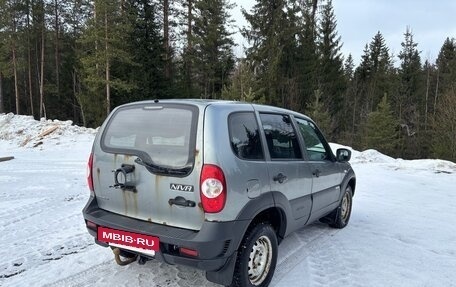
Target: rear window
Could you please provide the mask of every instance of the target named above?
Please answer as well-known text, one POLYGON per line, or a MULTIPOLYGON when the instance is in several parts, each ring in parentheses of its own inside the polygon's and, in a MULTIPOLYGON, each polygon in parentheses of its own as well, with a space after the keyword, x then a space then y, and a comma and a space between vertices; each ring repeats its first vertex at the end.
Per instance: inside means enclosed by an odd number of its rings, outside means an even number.
POLYGON ((186 105, 168 104, 157 105, 157 104, 146 105, 141 105, 128 106, 118 109, 109 121, 102 136, 102 149, 107 152, 137 155, 144 161, 168 168, 180 168, 193 166, 196 135, 196 126, 198 111, 196 107, 186 105))

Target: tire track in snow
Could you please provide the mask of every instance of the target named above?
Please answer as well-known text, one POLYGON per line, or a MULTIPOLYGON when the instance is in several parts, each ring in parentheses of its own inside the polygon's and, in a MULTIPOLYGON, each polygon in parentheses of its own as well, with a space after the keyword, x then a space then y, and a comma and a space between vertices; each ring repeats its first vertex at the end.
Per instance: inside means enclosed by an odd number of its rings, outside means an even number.
POLYGON ((196 286, 209 287, 214 287, 221 286, 207 281, 203 271, 184 266, 169 265, 165 263, 152 260, 147 262, 144 266, 135 262, 127 266, 118 266, 112 259, 90 267, 82 271, 52 283, 44 286, 49 287, 67 286, 76 287, 83 287, 92 285, 101 286, 130 286, 181 287, 192 287, 196 286))
MULTIPOLYGON (((32 248, 23 248, 22 253, 16 254, 16 257, 7 260, 2 264, 0 266, 0 278, 9 278, 18 275, 22 273, 26 273, 29 268, 47 264, 48 262, 61 259, 65 256, 76 254, 95 244, 92 238, 87 237, 86 233, 81 233, 73 236, 69 239, 61 243, 49 247, 45 247, 35 250, 32 248)), ((25 243, 20 243, 24 246, 28 246, 25 243)))
POLYGON ((18 207, 14 206, 14 208, 9 208, 4 211, 0 213, 0 218, 3 222, 0 228, 0 230, 4 230, 8 227, 38 215, 44 212, 47 205, 48 207, 51 200, 51 198, 46 198, 42 199, 38 199, 35 201, 23 205, 18 207))
POLYGON ((299 273, 301 279, 305 280, 299 286, 323 287, 332 286, 336 287, 341 286, 364 286, 357 277, 361 267, 358 259, 360 255, 356 248, 352 248, 354 242, 345 242, 339 239, 338 233, 344 231, 340 229, 333 229, 323 224, 316 224, 309 226, 310 230, 303 228, 297 232, 305 243, 301 244, 293 253, 289 255, 278 265, 271 285, 286 286, 295 279, 286 280, 291 273, 294 276, 299 273))
MULTIPOLYGON (((211 286, 221 286, 207 281, 203 271, 184 266, 176 265, 175 266, 153 260, 148 262, 143 267, 136 263, 123 267, 117 266, 113 259, 97 265, 92 266, 83 271, 77 273, 48 285, 46 287, 63 286, 73 286, 75 287, 93 285, 95 282, 97 286, 112 286, 113 284, 117 286, 155 286, 160 287, 165 286, 174 287, 211 286)), ((289 236, 280 247, 280 251, 275 273, 270 286, 274 286, 300 263, 309 259, 309 257, 315 257, 315 262, 321 261, 330 264, 331 260, 325 259, 325 253, 332 254, 333 250, 319 254, 318 251, 333 245, 333 237, 341 230, 331 229, 323 224, 314 224, 297 231, 289 236), (284 250, 293 250, 287 253, 280 255, 284 250)), ((344 282, 341 277, 336 280, 340 283, 344 282)), ((317 281, 309 278, 309 282, 317 281)), ((316 263, 314 268, 318 269, 316 263)), ((341 255, 337 257, 342 257, 345 255, 341 255)), ((313 272, 313 268, 309 268, 313 272)), ((322 285, 312 284, 316 286, 322 285)))
POLYGON ((314 224, 296 231, 297 236, 301 239, 301 243, 297 244, 296 249, 292 253, 287 255, 284 259, 279 260, 275 272, 271 285, 276 285, 299 264, 304 261, 307 260, 310 255, 321 247, 325 243, 330 241, 332 237, 341 230, 329 229, 326 224, 314 224))
POLYGON ((68 286, 77 287, 81 286, 82 287, 92 285, 96 282, 105 276, 112 276, 112 272, 108 267, 113 263, 109 260, 104 262, 97 265, 92 266, 89 268, 74 275, 57 281, 53 283, 44 285, 43 287, 53 287, 68 286))
POLYGON ((357 263, 357 255, 349 252, 345 243, 335 240, 333 241, 327 241, 321 244, 320 248, 317 248, 311 251, 308 258, 308 264, 310 272, 310 286, 335 286, 362 286, 355 277, 359 269, 357 263))

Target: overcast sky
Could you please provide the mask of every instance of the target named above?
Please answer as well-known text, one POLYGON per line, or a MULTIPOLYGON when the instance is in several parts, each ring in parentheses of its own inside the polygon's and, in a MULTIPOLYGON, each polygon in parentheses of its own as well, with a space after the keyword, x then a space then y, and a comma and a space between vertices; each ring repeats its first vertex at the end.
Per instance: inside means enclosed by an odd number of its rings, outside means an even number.
MULTIPOLYGON (((404 39, 403 35, 408 25, 411 29, 421 55, 422 61, 429 59, 434 62, 446 37, 456 38, 456 0, 333 0, 337 23, 337 30, 343 43, 342 52, 346 58, 350 52, 353 56, 356 64, 358 64, 365 45, 370 42, 378 30, 382 33, 391 52, 397 56, 401 49, 401 43, 404 39)), ((239 27, 245 26, 246 22, 240 11, 241 6, 249 11, 254 4, 255 0, 231 0, 238 5, 231 14, 239 27)), ((239 33, 234 37, 237 44, 236 55, 242 55, 242 45, 248 45, 239 33)), ((395 57, 396 64, 400 61, 395 57)))

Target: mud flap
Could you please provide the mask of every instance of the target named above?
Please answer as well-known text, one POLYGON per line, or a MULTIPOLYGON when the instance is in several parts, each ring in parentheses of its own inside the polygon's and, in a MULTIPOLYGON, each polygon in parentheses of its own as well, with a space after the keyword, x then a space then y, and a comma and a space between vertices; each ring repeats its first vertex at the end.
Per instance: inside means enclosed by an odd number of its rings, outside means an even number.
POLYGON ((232 285, 231 284, 233 279, 234 272, 237 256, 237 250, 228 260, 222 268, 216 271, 207 271, 206 274, 206 279, 209 281, 226 286, 232 285))
POLYGON ((340 212, 340 206, 327 215, 319 219, 319 220, 321 223, 330 224, 334 224, 335 222, 335 220, 338 216, 340 212))

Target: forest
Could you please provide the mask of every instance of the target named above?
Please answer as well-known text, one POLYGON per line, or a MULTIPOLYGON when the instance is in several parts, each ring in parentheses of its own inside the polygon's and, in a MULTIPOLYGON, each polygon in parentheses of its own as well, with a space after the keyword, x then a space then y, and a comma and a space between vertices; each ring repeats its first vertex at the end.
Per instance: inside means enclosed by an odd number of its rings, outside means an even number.
POLYGON ((392 55, 380 30, 374 31, 370 42, 366 44, 358 66, 351 55, 342 55, 343 40, 338 34, 336 17, 331 0, 257 0, 251 10, 242 12, 248 24, 244 27, 236 27, 230 14, 234 4, 224 0, 0 0, 0 113, 31 115, 35 118, 70 119, 76 124, 91 127, 98 127, 114 107, 127 102, 148 99, 185 98, 224 99, 275 105, 305 113, 317 122, 330 141, 348 145, 361 150, 373 148, 391 156, 408 159, 423 158, 438 158, 456 161, 456 40, 450 35, 444 40, 435 63, 423 57, 410 27, 406 28, 398 55, 392 55), (243 56, 235 55, 233 34, 239 30, 248 43, 243 56))

